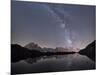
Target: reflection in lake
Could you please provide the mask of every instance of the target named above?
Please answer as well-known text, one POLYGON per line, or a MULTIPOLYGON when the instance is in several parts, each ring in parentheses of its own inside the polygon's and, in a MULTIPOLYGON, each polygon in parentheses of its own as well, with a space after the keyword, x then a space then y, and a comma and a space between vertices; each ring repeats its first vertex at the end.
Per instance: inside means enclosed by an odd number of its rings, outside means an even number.
POLYGON ((82 70, 95 69, 95 62, 90 59, 86 56, 85 56, 75 53, 76 54, 61 55, 46 56, 33 58, 34 59, 30 58, 25 60, 18 61, 20 62, 12 63, 11 66, 11 73, 17 73, 15 74, 21 73, 19 74, 24 73, 33 73, 46 72, 50 72, 65 71, 78 70, 82 70))

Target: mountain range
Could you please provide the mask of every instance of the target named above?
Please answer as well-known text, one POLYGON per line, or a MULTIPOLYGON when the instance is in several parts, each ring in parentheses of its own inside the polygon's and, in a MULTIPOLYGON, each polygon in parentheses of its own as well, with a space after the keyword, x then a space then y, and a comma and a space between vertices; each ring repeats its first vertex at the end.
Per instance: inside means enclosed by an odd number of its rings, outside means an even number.
POLYGON ((94 62, 96 58, 96 40, 94 41, 88 45, 87 44, 86 48, 79 51, 80 54, 85 55, 92 59, 94 62))
MULTIPOLYGON (((66 52, 66 49, 60 47, 60 48, 53 49, 51 48, 42 48, 36 44, 32 43, 29 43, 29 44, 23 47, 17 44, 11 44, 11 62, 15 62, 19 61, 23 59, 32 58, 43 56, 59 55, 70 54, 76 53, 76 52, 70 51, 72 52, 66 52)), ((95 54, 96 56, 95 51, 96 53, 95 49, 96 51, 95 47, 96 41, 93 42, 86 46, 87 47, 83 49, 78 52, 77 53, 80 53, 81 55, 85 55, 92 59, 94 62, 95 60, 95 54)))

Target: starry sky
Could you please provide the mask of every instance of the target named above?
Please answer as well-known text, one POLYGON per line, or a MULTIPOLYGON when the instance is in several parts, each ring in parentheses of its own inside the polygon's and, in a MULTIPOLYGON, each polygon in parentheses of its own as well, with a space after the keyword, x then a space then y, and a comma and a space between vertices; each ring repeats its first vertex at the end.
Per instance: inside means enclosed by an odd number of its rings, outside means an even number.
POLYGON ((81 49, 85 47, 90 43, 95 40, 95 25, 96 27, 95 20, 95 16, 96 18, 95 11, 95 6, 83 5, 78 5, 64 4, 44 3, 34 2, 16 1, 12 1, 11 8, 11 43, 14 44, 19 44, 23 46, 24 46, 29 43, 32 42, 39 44, 39 46, 44 47, 48 47, 52 48, 59 47, 66 47, 81 48, 81 49))

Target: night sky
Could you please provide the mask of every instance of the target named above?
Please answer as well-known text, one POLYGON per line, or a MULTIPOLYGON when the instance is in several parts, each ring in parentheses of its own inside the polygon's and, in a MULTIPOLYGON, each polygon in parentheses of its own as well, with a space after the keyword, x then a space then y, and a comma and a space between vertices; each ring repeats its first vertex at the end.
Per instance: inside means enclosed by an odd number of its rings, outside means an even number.
POLYGON ((64 4, 54 4, 44 3, 32 2, 16 1, 12 1, 12 3, 11 8, 12 6, 11 15, 11 34, 12 32, 11 38, 12 44, 19 44, 23 46, 24 46, 29 43, 32 42, 39 44, 42 47, 48 47, 52 48, 59 47, 68 47, 79 48, 83 48, 93 41, 95 40, 95 6, 76 5, 64 4))

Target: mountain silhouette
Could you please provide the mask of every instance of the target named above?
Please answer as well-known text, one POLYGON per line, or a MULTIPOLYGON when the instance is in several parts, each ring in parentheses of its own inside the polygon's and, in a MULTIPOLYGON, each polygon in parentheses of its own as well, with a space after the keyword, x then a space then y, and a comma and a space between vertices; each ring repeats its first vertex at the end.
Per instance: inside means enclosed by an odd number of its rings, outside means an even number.
MULTIPOLYGON (((57 55, 72 54, 76 52, 48 52, 48 51, 46 52, 42 52, 35 48, 30 50, 30 49, 23 47, 17 44, 11 44, 11 62, 17 62, 24 59, 30 58, 34 58, 42 56, 46 56, 57 55)), ((41 48, 40 50, 42 50, 41 48)), ((37 46, 36 45, 36 47, 37 47, 37 46)))
POLYGON ((21 59, 25 59, 38 56, 41 55, 41 52, 36 50, 32 50, 32 51, 28 49, 17 44, 12 44, 11 47, 11 61, 14 62, 19 61, 21 59))
POLYGON ((85 55, 92 59, 94 61, 95 61, 96 55, 96 40, 94 41, 87 46, 86 48, 79 51, 80 54, 85 55))
POLYGON ((26 48, 31 49, 29 50, 36 49, 41 49, 41 47, 37 44, 36 44, 33 42, 30 43, 24 46, 26 48))

